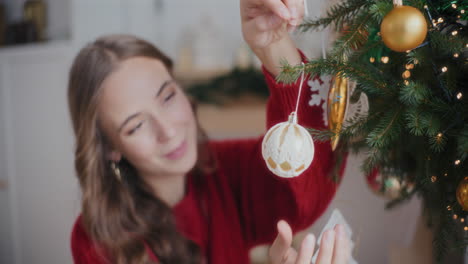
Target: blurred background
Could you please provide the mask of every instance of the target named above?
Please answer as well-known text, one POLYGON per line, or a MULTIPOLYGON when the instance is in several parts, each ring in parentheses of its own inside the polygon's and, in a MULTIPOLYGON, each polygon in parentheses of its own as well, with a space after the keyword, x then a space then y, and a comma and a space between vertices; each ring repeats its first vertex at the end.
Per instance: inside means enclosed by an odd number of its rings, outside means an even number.
MULTIPOLYGON (((233 69, 255 69, 258 78, 259 63, 248 49, 242 39, 239 14, 238 0, 41 0, 34 1, 16 0, 0 0, 0 263, 9 264, 35 263, 39 264, 72 263, 69 241, 73 223, 80 210, 80 193, 73 166, 73 136, 66 101, 67 74, 72 60, 82 46, 103 34, 116 33, 130 33, 149 40, 175 60, 177 77, 187 88, 202 83, 209 83, 219 77, 229 75, 233 69)), ((420 202, 416 198, 403 205, 389 211, 385 210, 385 198, 372 192, 359 168, 361 156, 351 156, 348 162, 344 179, 329 209, 309 230, 318 235, 335 207, 340 210, 353 230, 354 257, 358 263, 366 264, 383 263, 431 263, 431 249, 432 237, 421 217, 420 202)), ((257 136, 265 132, 265 98, 257 96, 241 96, 222 104, 201 103, 198 110, 201 122, 211 138, 225 138, 257 136)), ((311 58, 322 57, 322 51, 333 41, 334 33, 326 31, 294 36, 298 46, 311 58)), ((309 17, 319 17, 334 1, 308 0, 309 17)), ((267 247, 259 247, 252 251, 252 263, 266 263, 267 247)), ((462 258, 456 255, 451 263, 463 263, 462 258)), ((296 236, 298 242, 303 233, 296 236)))

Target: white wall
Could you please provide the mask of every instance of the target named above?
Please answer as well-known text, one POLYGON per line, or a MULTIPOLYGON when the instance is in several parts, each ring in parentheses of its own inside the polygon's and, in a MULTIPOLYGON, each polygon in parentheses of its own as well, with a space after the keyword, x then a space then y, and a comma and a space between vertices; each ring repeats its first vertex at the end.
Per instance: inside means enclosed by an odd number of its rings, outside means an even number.
MULTIPOLYGON (((0 252, 0 263, 13 263, 13 235, 11 231, 12 224, 11 222, 12 218, 9 193, 8 185, 4 189, 0 189, 0 252)), ((7 124, 6 126, 4 115, 0 114, 0 180, 7 184, 8 184, 7 157, 6 132, 7 124)), ((0 113, 3 113, 7 107, 4 103, 5 95, 1 85, 0 88, 0 113)), ((3 83, 4 76, 0 75, 0 83, 3 83)), ((3 72, 1 69, 0 73, 3 72)))
POLYGON ((1 87, 3 91, 1 105, 5 107, 1 114, 4 120, 2 129, 7 135, 5 143, 8 157, 7 176, 8 174, 11 210, 7 210, 5 216, 10 214, 11 224, 2 221, 1 229, 10 228, 13 239, 2 240, 10 245, 2 247, 1 251, 13 248, 10 254, 14 256, 15 262, 9 261, 0 263, 71 263, 71 257, 69 243, 71 229, 79 208, 79 194, 73 168, 73 140, 66 102, 66 85, 68 71, 73 53, 67 45, 43 46, 28 48, 16 48, 0 51, 1 87))

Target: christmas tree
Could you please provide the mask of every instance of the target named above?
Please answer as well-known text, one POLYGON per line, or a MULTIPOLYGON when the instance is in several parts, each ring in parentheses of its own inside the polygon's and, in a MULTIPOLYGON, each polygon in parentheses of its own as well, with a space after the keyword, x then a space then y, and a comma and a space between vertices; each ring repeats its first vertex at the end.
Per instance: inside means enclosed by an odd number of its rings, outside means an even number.
MULTIPOLYGON (((279 81, 294 82, 304 70, 309 75, 334 75, 332 87, 346 89, 348 83, 355 82, 356 86, 349 98, 349 103, 363 95, 367 95, 369 107, 367 114, 354 116, 346 120, 342 116, 343 106, 329 114, 330 130, 324 131, 310 130, 315 140, 332 140, 337 152, 365 153, 366 157, 362 165, 365 175, 378 175, 381 179, 379 187, 382 193, 391 193, 388 208, 393 207, 416 195, 422 198, 427 222, 434 232, 434 250, 436 259, 441 262, 449 250, 458 249, 463 250, 467 247, 468 225, 468 62, 467 1, 415 0, 402 1, 380 0, 346 0, 331 7, 325 17, 307 21, 300 27, 300 31, 322 30, 330 25, 341 33, 327 54, 327 58, 314 60, 302 66, 284 64, 282 73, 278 77, 279 81)), ((329 106, 344 99, 334 91, 329 94, 329 106)))

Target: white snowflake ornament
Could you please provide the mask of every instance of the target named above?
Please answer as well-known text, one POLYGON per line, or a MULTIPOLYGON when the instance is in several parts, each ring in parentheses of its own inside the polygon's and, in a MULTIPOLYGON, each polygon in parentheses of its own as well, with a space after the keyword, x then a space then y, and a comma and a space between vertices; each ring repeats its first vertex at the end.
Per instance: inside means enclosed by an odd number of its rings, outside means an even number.
POLYGON ((314 155, 314 144, 310 133, 303 127, 297 123, 297 117, 295 112, 292 112, 289 117, 289 121, 277 124, 271 128, 269 130, 264 137, 262 144, 262 155, 270 171, 276 175, 281 177, 290 178, 298 176, 308 168, 312 162, 314 155))
POLYGON ((308 85, 310 88, 311 94, 311 98, 309 102, 309 106, 322 106, 323 112, 323 116, 322 116, 324 124, 328 126, 327 104, 327 100, 330 87, 331 80, 331 76, 321 76, 319 79, 318 77, 308 81, 308 85))

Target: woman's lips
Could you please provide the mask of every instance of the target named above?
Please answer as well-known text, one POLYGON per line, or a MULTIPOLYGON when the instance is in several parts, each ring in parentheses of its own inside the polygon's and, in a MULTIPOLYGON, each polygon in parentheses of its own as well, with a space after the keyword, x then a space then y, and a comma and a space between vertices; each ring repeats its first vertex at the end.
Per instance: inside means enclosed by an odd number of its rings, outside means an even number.
POLYGON ((172 160, 176 160, 182 157, 185 153, 187 149, 187 143, 185 139, 176 149, 169 153, 165 155, 166 158, 172 160))

